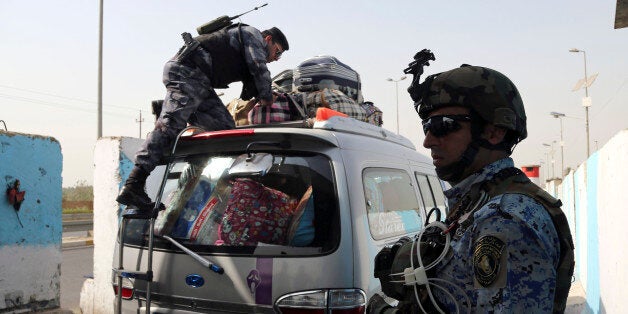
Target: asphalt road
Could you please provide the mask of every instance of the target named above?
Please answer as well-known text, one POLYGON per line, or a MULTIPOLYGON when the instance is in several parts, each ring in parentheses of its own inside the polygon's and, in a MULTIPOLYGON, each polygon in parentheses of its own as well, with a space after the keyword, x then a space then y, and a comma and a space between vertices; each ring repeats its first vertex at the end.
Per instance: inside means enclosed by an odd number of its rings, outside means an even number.
POLYGON ((93 246, 86 246, 82 247, 66 248, 62 250, 61 279, 61 293, 60 298, 61 304, 61 308, 73 311, 75 313, 80 313, 80 294, 83 283, 87 276, 93 276, 93 246))

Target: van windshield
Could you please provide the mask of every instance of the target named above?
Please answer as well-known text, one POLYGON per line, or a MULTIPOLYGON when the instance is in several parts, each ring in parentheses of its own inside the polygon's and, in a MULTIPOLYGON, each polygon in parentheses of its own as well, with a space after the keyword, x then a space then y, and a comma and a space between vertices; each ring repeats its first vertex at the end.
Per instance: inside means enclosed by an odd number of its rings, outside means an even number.
MULTIPOLYGON (((339 243, 339 215, 330 159, 322 155, 307 153, 294 155, 272 155, 272 161, 262 173, 235 171, 236 165, 245 155, 240 154, 226 155, 208 155, 188 157, 174 163, 166 181, 162 199, 166 209, 160 212, 155 224, 155 250, 180 250, 159 236, 167 235, 194 251, 198 253, 217 254, 285 256, 324 254, 334 249, 339 243)), ((132 246, 147 246, 148 222, 144 220, 130 220, 126 229, 125 242, 132 246)))

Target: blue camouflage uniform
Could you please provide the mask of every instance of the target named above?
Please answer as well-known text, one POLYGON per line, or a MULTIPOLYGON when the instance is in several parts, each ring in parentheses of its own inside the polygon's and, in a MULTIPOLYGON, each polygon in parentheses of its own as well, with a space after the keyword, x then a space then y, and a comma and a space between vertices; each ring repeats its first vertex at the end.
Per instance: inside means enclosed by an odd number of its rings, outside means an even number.
MULTIPOLYGON (((529 196, 518 194, 502 194, 492 198, 472 215, 472 221, 465 229, 462 224, 452 236, 451 249, 444 259, 435 267, 435 277, 454 283, 465 291, 471 303, 471 312, 484 313, 552 313, 556 281, 556 269, 559 262, 560 250, 559 238, 550 216, 544 207, 529 196)), ((445 192, 451 209, 473 185, 489 180, 502 169, 513 167, 512 158, 504 158, 486 166, 445 192)), ((466 313, 468 308, 465 304, 462 292, 446 283, 435 282, 452 293, 461 308, 459 313, 466 313)), ((455 312, 455 307, 450 297, 437 288, 431 288, 435 298, 447 307, 446 311, 455 312)))
MULTIPOLYGON (((214 86, 208 76, 200 69, 192 63, 177 61, 178 54, 166 63, 163 74, 163 82, 167 90, 161 113, 155 124, 155 128, 148 136, 137 153, 135 164, 147 172, 151 172, 160 161, 165 151, 170 149, 177 134, 189 124, 200 127, 208 131, 230 129, 235 128, 235 122, 214 90, 214 86)), ((271 83, 271 76, 266 65, 268 53, 267 46, 260 31, 252 27, 243 25, 240 34, 238 26, 227 30, 229 37, 229 45, 242 54, 257 89, 257 99, 272 100, 271 83)), ((211 70, 212 64, 212 56, 201 47, 195 51, 211 70)))

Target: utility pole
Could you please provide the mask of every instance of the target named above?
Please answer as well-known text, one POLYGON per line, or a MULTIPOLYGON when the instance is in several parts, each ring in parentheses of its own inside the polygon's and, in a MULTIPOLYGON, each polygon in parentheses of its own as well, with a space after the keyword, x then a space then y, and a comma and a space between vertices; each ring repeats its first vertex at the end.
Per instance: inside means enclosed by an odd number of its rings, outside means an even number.
POLYGON ((138 123, 139 123, 139 137, 141 140, 142 136, 142 122, 144 122, 144 119, 142 117, 142 112, 143 111, 139 110, 139 119, 134 120, 138 123))
POLYGON ((103 0, 99 0, 99 36, 98 73, 98 98, 97 121, 97 139, 102 137, 102 81, 103 47, 103 0))
POLYGON ((560 121, 560 137, 561 157, 561 167, 560 174, 561 178, 564 177, 564 150, 563 129, 563 120, 562 120, 566 115, 562 113, 556 112, 551 112, 550 115, 551 115, 555 118, 558 118, 560 121))

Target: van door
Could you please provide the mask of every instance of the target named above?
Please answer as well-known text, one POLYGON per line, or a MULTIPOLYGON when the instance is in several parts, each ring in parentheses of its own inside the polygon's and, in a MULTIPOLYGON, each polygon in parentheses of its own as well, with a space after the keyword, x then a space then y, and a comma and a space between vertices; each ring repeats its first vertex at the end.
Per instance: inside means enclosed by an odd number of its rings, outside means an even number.
MULTIPOLYGON (((352 288, 352 266, 346 263, 346 256, 340 255, 340 216, 332 163, 329 156, 314 152, 267 151, 273 163, 268 167, 245 161, 249 157, 240 152, 206 153, 182 157, 176 160, 166 182, 162 199, 166 209, 160 213, 155 225, 154 256, 153 260, 154 280, 151 286, 152 307, 167 309, 170 314, 176 309, 195 312, 256 313, 273 312, 276 300, 287 294, 301 291, 340 287, 352 288), (224 275, 214 272, 186 254, 169 238, 223 269, 224 275)), ((146 264, 147 232, 148 225, 145 220, 132 220, 125 231, 125 265, 134 265, 142 271, 146 264)), ((134 284, 136 298, 145 299, 146 286, 137 280, 134 284)))

